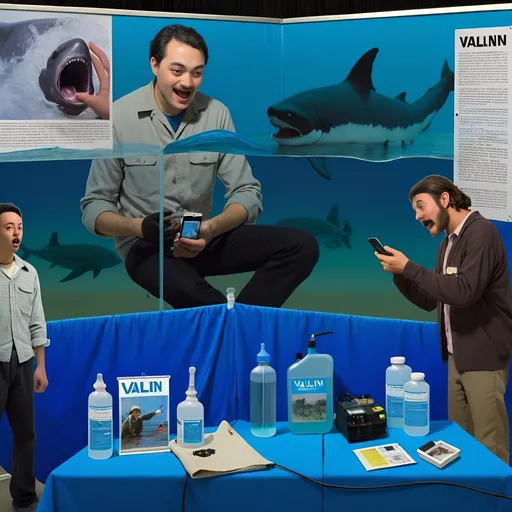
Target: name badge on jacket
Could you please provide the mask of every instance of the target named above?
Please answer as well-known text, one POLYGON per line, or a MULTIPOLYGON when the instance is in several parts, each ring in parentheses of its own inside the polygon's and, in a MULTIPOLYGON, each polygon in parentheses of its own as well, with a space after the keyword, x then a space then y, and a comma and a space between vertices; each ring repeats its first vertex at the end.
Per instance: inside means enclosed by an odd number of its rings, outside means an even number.
POLYGON ((446 272, 446 274, 457 274, 457 267, 447 267, 446 272))

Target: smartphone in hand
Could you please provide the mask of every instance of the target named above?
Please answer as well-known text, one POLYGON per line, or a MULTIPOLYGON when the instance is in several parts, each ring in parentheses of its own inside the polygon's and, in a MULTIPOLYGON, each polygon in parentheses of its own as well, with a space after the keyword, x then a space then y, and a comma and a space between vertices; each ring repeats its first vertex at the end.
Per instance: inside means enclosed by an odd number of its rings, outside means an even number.
POLYGON ((182 238, 197 239, 199 235, 199 232, 202 220, 202 215, 198 213, 188 213, 183 216, 181 223, 181 228, 179 233, 179 237, 182 238))
POLYGON ((392 254, 385 250, 383 246, 380 241, 376 238, 374 237, 370 237, 372 238, 368 238, 368 241, 373 248, 374 248, 377 253, 389 256, 392 256, 392 254))

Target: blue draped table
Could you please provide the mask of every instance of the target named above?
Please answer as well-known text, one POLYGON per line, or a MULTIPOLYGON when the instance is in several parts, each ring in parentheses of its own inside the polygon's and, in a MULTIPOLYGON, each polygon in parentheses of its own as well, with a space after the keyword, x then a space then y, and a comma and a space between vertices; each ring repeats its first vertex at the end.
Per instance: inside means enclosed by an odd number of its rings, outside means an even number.
MULTIPOLYGON (((350 444, 335 430, 326 435, 294 435, 289 432, 285 423, 279 423, 277 435, 266 440, 251 436, 247 421, 232 422, 233 427, 248 443, 269 460, 318 481, 346 486, 367 486, 409 482, 441 481, 457 483, 501 494, 512 495, 512 469, 457 426, 449 422, 433 422, 430 435, 424 437, 409 437, 399 429, 390 429, 387 437, 368 442, 350 444), (383 444, 398 442, 418 464, 367 472, 353 453, 352 449, 383 444), (419 458, 415 449, 430 440, 442 440, 461 449, 460 458, 440 470, 419 458)), ((341 510, 381 510, 425 512, 435 510, 492 511, 512 511, 512 501, 449 485, 425 484, 387 489, 363 490, 326 488, 277 468, 267 470, 194 480, 189 478, 185 490, 185 512, 233 511, 254 512, 312 511, 337 512, 341 510)), ((86 448, 53 471, 49 476, 38 512, 108 512, 142 507, 146 510, 181 511, 185 472, 181 464, 173 453, 162 453, 119 456, 116 451, 112 458, 105 461, 90 460, 86 448)))
MULTIPOLYGON (((184 478, 186 473, 178 458, 172 453, 160 453, 118 456, 116 447, 113 458, 103 461, 90 460, 84 449, 57 468, 49 475, 38 512, 108 512, 128 510, 169 511, 181 511, 184 478)), ((322 488, 318 485, 307 482, 282 470, 274 469, 194 480, 188 478, 185 491, 185 512, 206 512, 235 510, 238 506, 245 512, 281 512, 288 510, 309 512, 322 510, 322 488)), ((322 481, 322 435, 296 436, 287 431, 286 423, 280 423, 275 437, 268 439, 260 439, 251 435, 248 422, 238 421, 231 423, 235 430, 264 457, 316 480, 322 481)))
MULTIPOLYGON (((336 433, 330 433, 324 437, 324 483, 348 486, 375 486, 402 483, 433 481, 452 482, 512 497, 512 469, 457 425, 447 421, 436 421, 431 424, 430 434, 424 437, 410 437, 401 429, 388 429, 388 437, 360 443, 348 443, 344 437, 336 433), (367 471, 351 450, 397 442, 417 463, 400 467, 367 471), (441 440, 460 449, 459 458, 441 469, 421 459, 416 450, 430 440, 437 441, 441 440)), ((362 490, 324 488, 324 512, 338 512, 342 510, 377 510, 399 512, 422 512, 463 510, 467 512, 493 511, 498 512, 512 511, 512 500, 490 496, 464 488, 440 484, 421 484, 386 489, 362 490)))

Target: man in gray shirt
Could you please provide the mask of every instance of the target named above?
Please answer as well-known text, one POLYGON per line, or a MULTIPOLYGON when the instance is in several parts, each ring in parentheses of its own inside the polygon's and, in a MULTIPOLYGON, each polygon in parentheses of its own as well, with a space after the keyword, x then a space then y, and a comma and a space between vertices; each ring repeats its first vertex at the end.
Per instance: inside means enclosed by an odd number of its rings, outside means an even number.
POLYGON ((0 418, 6 412, 13 434, 13 452, 10 490, 13 501, 13 512, 37 510, 38 501, 35 489, 34 464, 35 448, 34 401, 33 392, 44 392, 48 384, 45 368, 45 346, 49 345, 46 332, 46 326, 38 274, 34 267, 16 255, 22 241, 23 231, 21 212, 15 205, 8 203, 0 203, 0 418), (34 355, 36 366, 34 371, 34 355))
MULTIPOLYGON (((224 294, 207 283, 204 277, 256 271, 238 297, 238 302, 255 305, 281 307, 294 290, 310 275, 319 257, 318 243, 312 235, 299 229, 254 224, 262 211, 262 197, 260 183, 255 179, 245 156, 211 152, 165 155, 164 227, 164 300, 176 309, 222 303, 226 300, 224 294), (180 238, 175 242, 176 220, 185 211, 200 213, 204 217, 197 239, 180 238), (216 176, 226 185, 226 206, 220 215, 209 218, 216 176)), ((150 83, 119 99, 113 106, 114 142, 120 144, 140 143, 163 147, 177 139, 216 129, 235 131, 228 108, 220 102, 198 91, 208 59, 208 49, 204 40, 194 29, 177 25, 162 28, 150 44, 150 63, 154 78, 150 83)), ((142 156, 94 161, 88 178, 85 196, 80 200, 84 224, 90 232, 101 237, 113 237, 131 279, 155 296, 159 297, 159 156, 142 156)))

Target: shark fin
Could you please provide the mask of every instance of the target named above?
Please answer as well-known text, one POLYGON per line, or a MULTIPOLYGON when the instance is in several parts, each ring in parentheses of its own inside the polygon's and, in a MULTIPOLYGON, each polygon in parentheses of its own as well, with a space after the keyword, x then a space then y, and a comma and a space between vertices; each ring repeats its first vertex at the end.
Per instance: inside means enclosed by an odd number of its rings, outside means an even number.
POLYGON ((340 240, 348 249, 352 249, 351 242, 350 244, 350 239, 348 235, 341 235, 340 240))
POLYGON ((353 67, 345 80, 351 84, 360 94, 366 101, 371 91, 376 91, 372 81, 372 76, 373 64, 379 49, 377 48, 372 48, 363 55, 356 63, 353 67))
POLYGON ((441 79, 444 80, 449 91, 453 91, 454 89, 454 74, 453 72, 450 68, 446 59, 445 60, 442 68, 441 75, 441 79))
POLYGON ((79 277, 85 272, 84 270, 76 269, 75 269, 67 275, 67 276, 60 280, 61 283, 65 282, 70 281, 79 277))
POLYGON ((352 229, 348 221, 345 221, 343 229, 343 232, 348 235, 352 235, 353 234, 352 229))
POLYGON ((323 157, 309 157, 308 160, 318 174, 324 178, 328 180, 332 180, 326 168, 325 158, 323 157))
POLYGON ((51 236, 49 241, 48 246, 57 246, 61 244, 59 244, 58 235, 58 231, 54 231, 51 236))
POLYGON ((94 269, 93 272, 93 277, 94 279, 98 277, 101 271, 101 269, 94 269))
POLYGON ((420 131, 425 132, 427 130, 428 130, 432 123, 433 119, 420 131))
POLYGON ((406 92, 401 92, 394 98, 396 99, 403 102, 406 102, 406 92))
POLYGON ((331 209, 327 217, 326 221, 332 224, 337 227, 341 226, 340 225, 339 222, 338 205, 335 204, 331 209))

